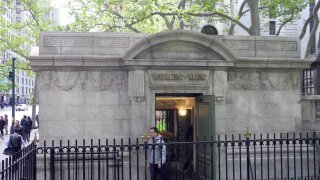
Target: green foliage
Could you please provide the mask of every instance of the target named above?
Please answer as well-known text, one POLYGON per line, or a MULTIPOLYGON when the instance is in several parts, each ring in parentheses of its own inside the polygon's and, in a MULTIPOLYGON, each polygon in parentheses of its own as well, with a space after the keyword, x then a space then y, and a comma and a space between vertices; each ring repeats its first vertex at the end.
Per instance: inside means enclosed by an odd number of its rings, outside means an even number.
MULTIPOLYGON (((52 21, 52 19, 48 18, 49 13, 52 9, 51 5, 50 0, 20 0, 21 6, 16 5, 14 0, 5 0, 0 2, 0 55, 3 56, 3 53, 7 51, 13 51, 23 57, 29 54, 31 47, 38 44, 39 40, 39 35, 41 31, 48 31, 56 29, 56 23, 52 21), (21 9, 21 13, 26 13, 27 11, 30 15, 30 18, 25 21, 21 23, 19 22, 13 23, 9 22, 5 19, 7 11, 21 9)), ((9 60, 0 65, 0 92, 7 92, 11 87, 11 83, 6 82, 7 77, 4 76, 8 74, 9 68, 11 71, 11 66, 12 62, 9 60)), ((17 71, 18 69, 25 70, 28 76, 34 76, 29 66, 29 62, 24 61, 24 62, 17 60, 16 64, 17 71)))
MULTIPOLYGON (((69 6, 71 13, 75 18, 75 22, 65 27, 59 29, 69 31, 78 31, 82 32, 93 31, 128 32, 136 32, 153 33, 168 29, 172 30, 186 27, 192 29, 199 28, 199 21, 205 19, 211 22, 226 22, 230 20, 239 25, 241 16, 232 17, 229 4, 224 0, 69 0, 69 6)), ((286 23, 295 19, 299 18, 299 14, 308 4, 312 0, 259 0, 259 12, 254 12, 261 18, 278 17, 280 23, 286 23)), ((250 12, 247 4, 243 10, 244 15, 250 12)), ((246 27, 242 26, 246 31, 250 31, 250 27, 246 27)), ((241 4, 241 1, 233 1, 241 4)))
POLYGON ((295 1, 289 0, 260 0, 260 11, 262 16, 268 18, 276 19, 276 17, 278 21, 282 23, 288 21, 292 21, 292 20, 300 18, 300 12, 304 9, 312 2, 314 2, 314 0, 293 0, 295 1))
POLYGON ((198 2, 187 0, 185 2, 185 6, 181 5, 184 1, 170 0, 107 0, 73 0, 69 2, 69 8, 71 9, 71 13, 75 18, 75 22, 67 26, 64 30, 81 31, 97 31, 128 32, 136 32, 153 33, 168 29, 170 30, 180 28, 180 23, 183 22, 187 26, 195 26, 197 22, 190 13, 203 11, 204 10, 217 10, 216 6, 214 6, 215 2, 222 2, 222 0, 206 0, 206 2, 202 0, 197 0, 198 2))

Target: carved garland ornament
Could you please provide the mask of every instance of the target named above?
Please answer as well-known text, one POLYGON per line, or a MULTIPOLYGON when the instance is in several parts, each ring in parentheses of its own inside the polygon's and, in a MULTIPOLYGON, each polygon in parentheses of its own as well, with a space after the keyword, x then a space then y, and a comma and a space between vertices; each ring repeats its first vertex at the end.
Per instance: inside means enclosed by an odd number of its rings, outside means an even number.
POLYGON ((80 72, 55 72, 54 75, 54 82, 57 87, 62 90, 70 90, 76 86, 79 81, 80 77, 80 72))
POLYGON ((39 79, 41 83, 39 87, 45 89, 57 88, 61 90, 66 91, 76 88, 78 84, 80 84, 79 88, 83 89, 89 89, 101 91, 105 91, 111 88, 115 81, 114 89, 118 90, 123 88, 127 77, 125 72, 117 72, 113 73, 107 72, 82 72, 78 71, 72 72, 53 72, 41 72, 39 79))

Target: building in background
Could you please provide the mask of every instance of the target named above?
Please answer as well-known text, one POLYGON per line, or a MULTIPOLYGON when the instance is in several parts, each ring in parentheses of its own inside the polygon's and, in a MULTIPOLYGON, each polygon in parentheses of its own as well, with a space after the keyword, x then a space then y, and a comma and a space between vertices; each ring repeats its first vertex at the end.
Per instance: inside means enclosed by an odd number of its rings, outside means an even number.
MULTIPOLYGON (((16 95, 16 103, 27 103, 31 101, 33 90, 34 82, 35 78, 33 73, 27 73, 27 70, 17 68, 15 71, 16 85, 15 91, 16 95)), ((20 1, 16 0, 14 6, 16 8, 5 8, 8 10, 3 15, 6 24, 23 23, 31 18, 31 15, 29 11, 25 11, 20 1)), ((22 56, 9 49, 1 53, 0 59, 2 64, 8 64, 7 62, 12 60, 14 56, 16 59, 17 63, 26 61, 26 59, 22 56)), ((12 32, 7 32, 1 36, 13 36, 17 35, 22 36, 29 34, 26 31, 29 29, 21 29, 20 31, 12 32)), ((5 93, 1 95, 3 96, 3 100, 9 102, 12 95, 11 91, 5 93)), ((26 45, 22 43, 20 48, 26 48, 26 45)))

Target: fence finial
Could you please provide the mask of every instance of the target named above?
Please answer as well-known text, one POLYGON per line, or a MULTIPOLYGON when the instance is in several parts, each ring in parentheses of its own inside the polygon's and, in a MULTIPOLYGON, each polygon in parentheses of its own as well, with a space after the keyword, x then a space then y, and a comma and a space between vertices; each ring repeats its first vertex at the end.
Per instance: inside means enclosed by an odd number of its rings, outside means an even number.
POLYGON ((251 130, 250 132, 248 126, 245 132, 244 130, 244 134, 243 132, 245 138, 248 139, 251 137, 252 133, 251 130))
POLYGON ((37 133, 35 133, 34 138, 32 141, 32 143, 35 143, 37 145, 39 142, 39 140, 37 136, 37 133))

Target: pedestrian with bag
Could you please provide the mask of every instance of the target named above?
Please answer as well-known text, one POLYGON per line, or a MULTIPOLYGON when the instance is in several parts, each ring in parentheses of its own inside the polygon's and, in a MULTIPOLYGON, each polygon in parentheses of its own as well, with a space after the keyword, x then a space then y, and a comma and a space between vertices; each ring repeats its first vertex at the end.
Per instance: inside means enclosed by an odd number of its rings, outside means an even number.
POLYGON ((22 137, 19 133, 19 129, 17 128, 15 129, 14 130, 14 134, 10 135, 11 136, 7 139, 6 144, 6 145, 8 148, 12 148, 15 153, 19 152, 20 150, 26 146, 26 142, 24 141, 22 137))
POLYGON ((163 144, 165 143, 157 128, 155 127, 151 127, 149 133, 151 138, 149 139, 148 146, 148 158, 149 166, 150 170, 151 180, 157 180, 157 176, 160 175, 161 179, 164 180, 169 180, 168 173, 165 172, 166 160, 166 146, 163 144))

